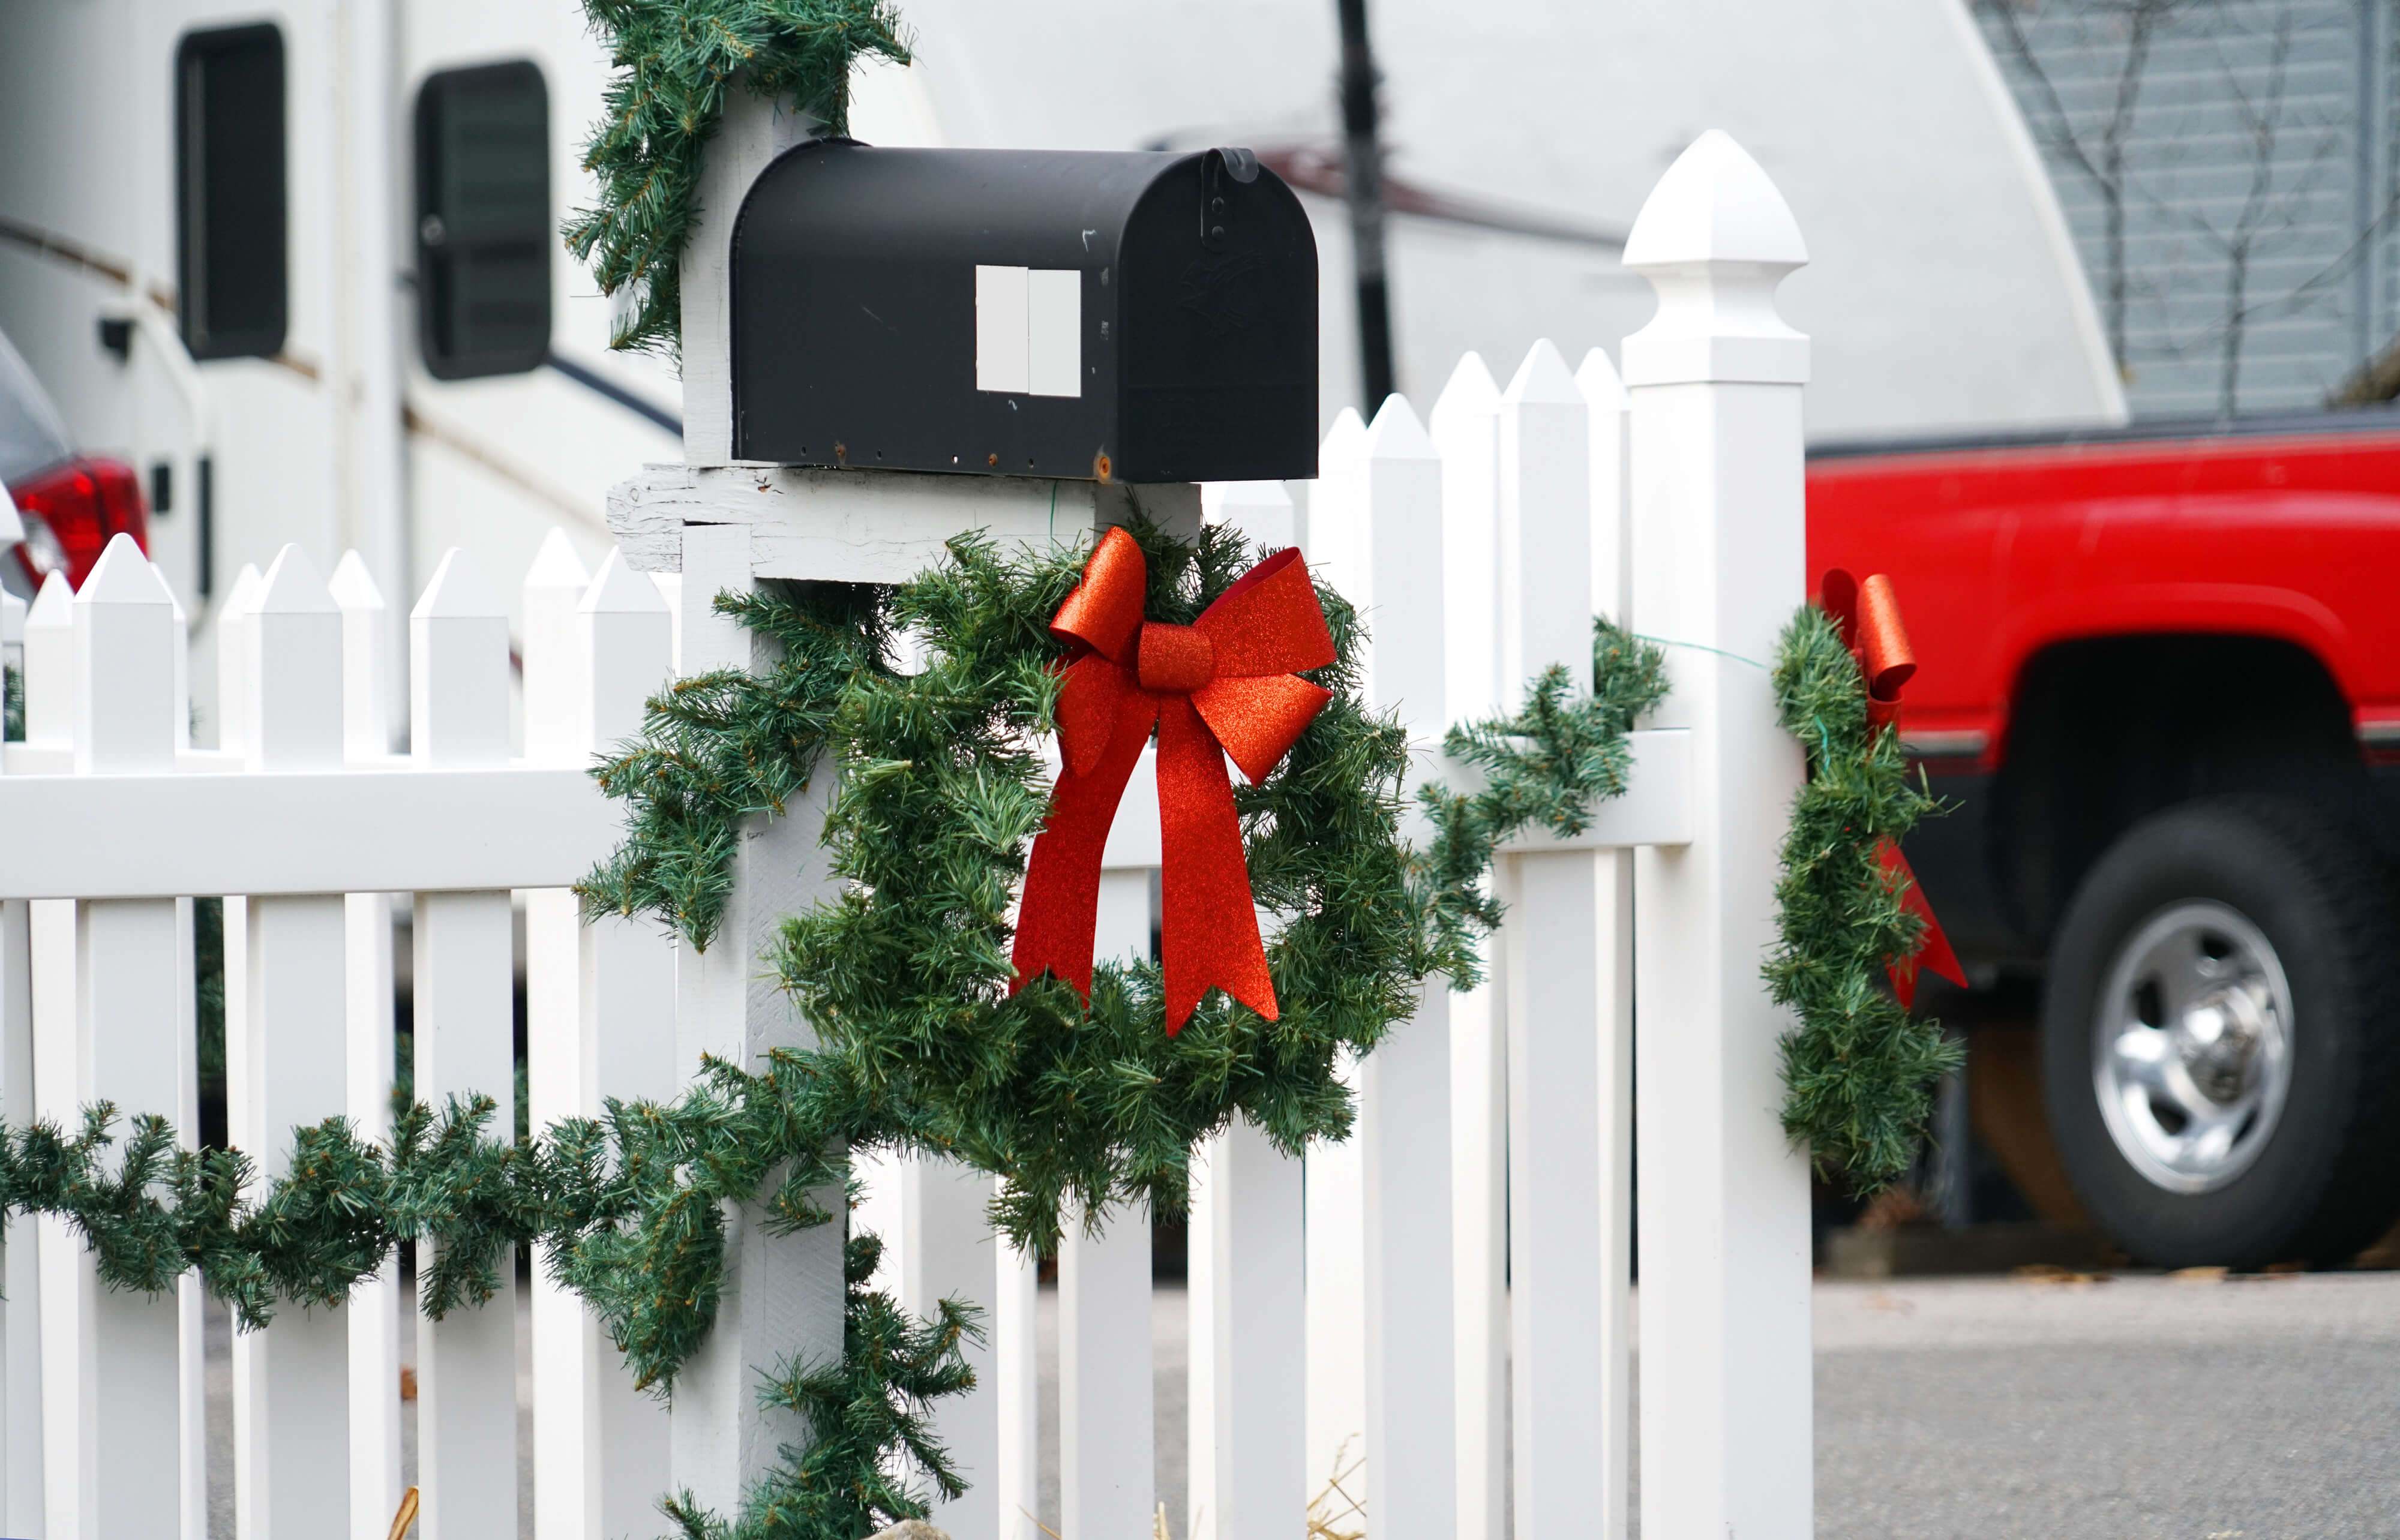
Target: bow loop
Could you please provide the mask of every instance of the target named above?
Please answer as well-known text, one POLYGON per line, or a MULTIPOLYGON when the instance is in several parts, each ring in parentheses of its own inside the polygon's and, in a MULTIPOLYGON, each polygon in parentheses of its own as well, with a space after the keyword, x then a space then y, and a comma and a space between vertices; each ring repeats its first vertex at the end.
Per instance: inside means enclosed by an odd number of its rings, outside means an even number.
POLYGON ((1054 618, 1051 629, 1058 636, 1081 643, 1113 661, 1123 661, 1141 625, 1147 589, 1147 562, 1139 543, 1124 528, 1112 526, 1106 532, 1087 562, 1084 579, 1072 590, 1054 618))
POLYGON ((1292 674, 1326 666, 1337 659, 1332 640, 1299 549, 1287 547, 1265 558, 1225 591, 1194 623, 1215 645, 1217 675, 1248 677, 1292 674))

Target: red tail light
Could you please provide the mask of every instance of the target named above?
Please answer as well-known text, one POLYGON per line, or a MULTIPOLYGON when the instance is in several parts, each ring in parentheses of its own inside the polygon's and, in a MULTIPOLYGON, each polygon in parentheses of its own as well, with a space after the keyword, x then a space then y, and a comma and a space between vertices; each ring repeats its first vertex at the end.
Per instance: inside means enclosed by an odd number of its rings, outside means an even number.
POLYGON ((122 462, 86 457, 51 469, 9 490, 25 525, 26 539, 15 554, 36 585, 52 570, 62 570, 72 584, 79 588, 113 536, 127 532, 147 552, 147 514, 134 470, 122 462))

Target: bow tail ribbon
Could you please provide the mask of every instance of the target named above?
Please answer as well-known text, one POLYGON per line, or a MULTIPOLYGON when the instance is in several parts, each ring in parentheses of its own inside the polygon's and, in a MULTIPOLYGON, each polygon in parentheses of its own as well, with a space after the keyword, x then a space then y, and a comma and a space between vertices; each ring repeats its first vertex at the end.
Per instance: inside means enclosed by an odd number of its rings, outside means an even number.
MULTIPOLYGON (((1844 569, 1828 569, 1820 585, 1820 606, 1835 620, 1859 665, 1866 694, 1869 740, 1898 720, 1901 690, 1917 668, 1889 578, 1876 573, 1861 581, 1844 569)), ((1887 972, 1897 998, 1905 1008, 1913 1007, 1920 967, 1961 988, 1968 984, 1962 967, 1899 844, 1887 837, 1878 843, 1875 855, 1885 880, 1896 890, 1903 911, 1916 917, 1923 925, 1918 945, 1908 956, 1886 960, 1887 972)))
POLYGON ((1108 832, 1149 737, 1157 705, 1138 692, 1127 691, 1109 731, 1102 750, 1086 768, 1065 764, 1055 784, 1049 817, 1032 850, 1024 882, 1013 957, 1018 984, 1049 970, 1088 1000, 1094 963, 1100 877, 1108 832))

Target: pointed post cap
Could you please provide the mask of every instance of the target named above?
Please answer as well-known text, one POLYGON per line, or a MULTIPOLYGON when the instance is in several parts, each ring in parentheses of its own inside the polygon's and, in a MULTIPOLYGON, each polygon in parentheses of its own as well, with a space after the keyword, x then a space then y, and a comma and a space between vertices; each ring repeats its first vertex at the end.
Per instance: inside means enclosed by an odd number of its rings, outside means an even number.
POLYGON ((1623 382, 1629 387, 1697 383, 1804 384, 1808 376, 1808 340, 1783 321, 1775 307, 1775 290, 1783 277, 1808 260, 1791 209, 1766 172, 1727 133, 1710 129, 1682 154, 1653 190, 1628 237, 1623 265, 1648 277, 1659 299, 1657 313, 1623 347, 1623 382))
POLYGON ((1807 262, 1805 245, 1788 205, 1764 170, 1729 134, 1711 129, 1688 146, 1654 187, 1628 236, 1622 261, 1627 268, 1641 271, 1667 266, 1735 262, 1781 266, 1787 270, 1807 262))

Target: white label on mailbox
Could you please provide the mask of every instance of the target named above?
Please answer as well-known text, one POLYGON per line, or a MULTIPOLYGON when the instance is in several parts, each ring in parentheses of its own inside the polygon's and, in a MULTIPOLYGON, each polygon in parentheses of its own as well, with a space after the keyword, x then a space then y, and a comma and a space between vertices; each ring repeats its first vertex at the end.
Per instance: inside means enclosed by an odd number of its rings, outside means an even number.
POLYGON ((975 270, 976 302, 976 389, 1008 393, 1029 393, 1030 382, 1029 350, 1029 270, 1023 266, 977 266, 975 270))
POLYGON ((1030 276, 1029 331, 1030 388, 1031 394, 1057 397, 1081 396, 1081 272, 1074 270, 1035 270, 1030 276))
POLYGON ((999 393, 1072 397, 1081 396, 1081 272, 1077 270, 1033 270, 1023 267, 977 266, 976 270, 976 389, 999 393))

